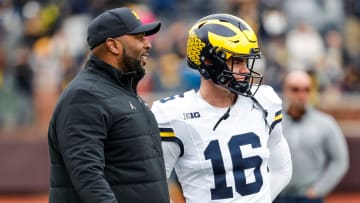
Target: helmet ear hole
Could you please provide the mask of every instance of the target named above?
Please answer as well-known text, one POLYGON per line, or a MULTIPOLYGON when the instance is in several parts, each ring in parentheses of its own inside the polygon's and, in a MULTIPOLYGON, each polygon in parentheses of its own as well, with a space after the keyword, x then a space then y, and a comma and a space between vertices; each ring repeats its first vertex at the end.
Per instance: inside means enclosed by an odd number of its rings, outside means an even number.
POLYGON ((221 58, 221 59, 225 61, 226 59, 226 54, 222 51, 218 51, 217 56, 221 58))
POLYGON ((210 75, 208 71, 204 68, 200 68, 202 69, 199 69, 199 71, 204 78, 205 79, 207 80, 210 79, 210 75))

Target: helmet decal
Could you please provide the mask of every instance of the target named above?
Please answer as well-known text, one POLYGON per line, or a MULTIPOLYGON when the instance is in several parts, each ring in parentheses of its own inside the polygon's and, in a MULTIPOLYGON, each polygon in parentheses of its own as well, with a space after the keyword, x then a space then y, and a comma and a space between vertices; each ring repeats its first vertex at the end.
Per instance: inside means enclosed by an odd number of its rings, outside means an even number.
POLYGON ((202 50, 206 45, 205 44, 205 43, 200 40, 194 33, 190 33, 189 36, 187 47, 187 53, 188 60, 192 61, 194 64, 199 65, 201 64, 200 57, 202 50))

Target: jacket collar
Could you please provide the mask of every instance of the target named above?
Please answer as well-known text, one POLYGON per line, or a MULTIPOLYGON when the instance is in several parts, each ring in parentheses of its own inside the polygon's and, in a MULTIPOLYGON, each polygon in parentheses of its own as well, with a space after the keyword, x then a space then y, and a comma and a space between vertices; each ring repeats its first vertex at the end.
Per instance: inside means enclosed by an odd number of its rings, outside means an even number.
POLYGON ((94 55, 91 55, 88 63, 88 67, 91 67, 97 70, 101 71, 106 78, 114 81, 115 82, 119 83, 119 85, 125 87, 129 87, 133 89, 136 93, 136 88, 138 83, 144 75, 137 74, 135 71, 125 73, 117 68, 116 68, 100 59, 94 55))

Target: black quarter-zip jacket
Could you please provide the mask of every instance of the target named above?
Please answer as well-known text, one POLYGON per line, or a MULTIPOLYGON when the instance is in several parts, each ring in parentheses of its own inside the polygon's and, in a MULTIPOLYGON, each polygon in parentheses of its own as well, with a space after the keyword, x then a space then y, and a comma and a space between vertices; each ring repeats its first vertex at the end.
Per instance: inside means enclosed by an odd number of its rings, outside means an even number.
POLYGON ((64 91, 60 97, 49 126, 48 137, 51 162, 51 169, 49 203, 113 203, 117 202, 126 203, 169 203, 169 198, 158 126, 154 116, 143 100, 136 94, 136 85, 143 76, 134 72, 125 74, 92 55, 84 68, 82 69, 64 91))

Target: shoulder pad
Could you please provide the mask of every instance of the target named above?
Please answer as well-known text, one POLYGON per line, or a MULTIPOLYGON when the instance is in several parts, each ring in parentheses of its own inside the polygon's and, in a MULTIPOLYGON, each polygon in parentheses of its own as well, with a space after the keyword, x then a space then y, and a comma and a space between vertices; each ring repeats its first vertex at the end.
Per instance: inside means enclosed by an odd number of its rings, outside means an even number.
POLYGON ((271 86, 265 85, 261 85, 258 90, 259 91, 255 94, 255 98, 260 101, 259 102, 265 106, 277 105, 281 105, 282 104, 282 100, 281 99, 271 86))

